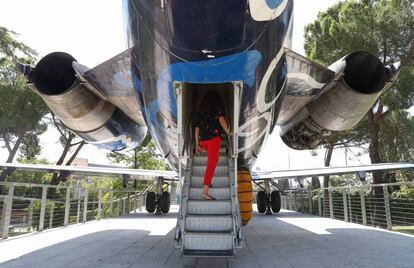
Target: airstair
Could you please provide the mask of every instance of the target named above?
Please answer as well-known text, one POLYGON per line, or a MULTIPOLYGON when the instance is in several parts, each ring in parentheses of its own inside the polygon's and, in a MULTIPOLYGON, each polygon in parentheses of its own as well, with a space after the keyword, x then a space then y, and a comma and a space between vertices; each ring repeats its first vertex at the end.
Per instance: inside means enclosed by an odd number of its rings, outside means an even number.
POLYGON ((183 104, 183 99, 187 99, 187 103, 196 103, 193 99, 191 102, 191 88, 184 91, 185 86, 180 82, 174 82, 177 101, 177 144, 179 160, 178 165, 179 180, 181 192, 180 208, 176 226, 174 247, 181 250, 181 256, 194 257, 232 257, 236 255, 237 250, 243 247, 243 239, 241 229, 241 221, 237 190, 238 129, 240 94, 242 87, 242 81, 228 83, 229 100, 231 109, 227 112, 233 134, 232 138, 222 142, 218 164, 216 168, 209 194, 217 200, 202 200, 203 182, 207 161, 207 157, 204 150, 202 155, 194 154, 194 148, 188 144, 193 144, 193 140, 187 137, 187 147, 184 146, 184 133, 191 133, 192 128, 188 123, 190 118, 184 119, 183 114, 189 115, 189 106, 183 104), (186 162, 185 169, 181 167, 186 162))
POLYGON ((180 211, 177 223, 176 236, 176 247, 181 249, 181 256, 202 257, 231 257, 235 256, 237 249, 242 248, 243 242, 241 231, 241 225, 240 214, 237 197, 234 163, 228 155, 227 148, 224 146, 220 148, 220 155, 209 193, 217 200, 202 200, 201 195, 203 188, 204 173, 206 168, 207 158, 206 154, 200 155, 196 155, 189 159, 185 170, 180 211))

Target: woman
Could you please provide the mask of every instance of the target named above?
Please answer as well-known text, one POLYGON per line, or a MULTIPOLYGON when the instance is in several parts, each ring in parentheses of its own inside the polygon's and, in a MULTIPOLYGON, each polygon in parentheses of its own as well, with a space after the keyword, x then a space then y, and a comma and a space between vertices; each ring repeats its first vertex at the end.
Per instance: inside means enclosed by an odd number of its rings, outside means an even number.
POLYGON ((204 177, 204 183, 203 191, 200 197, 205 200, 214 200, 214 198, 208 193, 211 183, 219 158, 219 152, 221 141, 221 136, 224 132, 228 136, 230 133, 230 129, 228 124, 223 115, 223 108, 221 102, 221 97, 216 91, 209 91, 203 99, 200 107, 195 125, 196 149, 197 153, 201 154, 201 146, 207 152, 207 165, 204 177))

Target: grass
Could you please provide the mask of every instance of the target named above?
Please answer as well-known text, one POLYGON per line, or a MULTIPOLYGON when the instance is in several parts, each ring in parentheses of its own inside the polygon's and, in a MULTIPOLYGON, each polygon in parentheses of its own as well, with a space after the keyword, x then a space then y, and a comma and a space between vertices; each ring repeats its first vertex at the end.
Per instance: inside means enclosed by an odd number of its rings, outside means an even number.
POLYGON ((396 231, 406 233, 414 235, 414 226, 393 226, 393 229, 391 230, 396 231))

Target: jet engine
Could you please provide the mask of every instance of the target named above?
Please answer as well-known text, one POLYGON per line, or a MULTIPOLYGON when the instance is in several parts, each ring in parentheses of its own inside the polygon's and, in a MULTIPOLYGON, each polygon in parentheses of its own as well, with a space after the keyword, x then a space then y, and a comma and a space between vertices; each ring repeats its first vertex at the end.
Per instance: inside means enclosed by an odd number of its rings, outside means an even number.
POLYGON ((350 54, 339 60, 327 68, 335 72, 334 79, 326 84, 322 89, 319 94, 292 118, 289 123, 281 127, 281 136, 286 145, 294 149, 314 149, 326 141, 333 131, 341 131, 350 129, 356 125, 365 115, 374 104, 379 96, 389 88, 395 80, 399 72, 399 64, 384 66, 378 58, 367 52, 363 51, 358 51, 350 54))
POLYGON ((50 109, 64 125, 81 138, 89 143, 97 145, 98 147, 115 151, 132 149, 141 143, 145 136, 147 130, 146 126, 141 126, 132 121, 122 110, 111 103, 101 98, 91 84, 81 79, 73 67, 73 63, 77 61, 71 55, 61 52, 54 52, 41 59, 37 65, 33 68, 26 66, 21 69, 29 85, 45 102, 50 109))

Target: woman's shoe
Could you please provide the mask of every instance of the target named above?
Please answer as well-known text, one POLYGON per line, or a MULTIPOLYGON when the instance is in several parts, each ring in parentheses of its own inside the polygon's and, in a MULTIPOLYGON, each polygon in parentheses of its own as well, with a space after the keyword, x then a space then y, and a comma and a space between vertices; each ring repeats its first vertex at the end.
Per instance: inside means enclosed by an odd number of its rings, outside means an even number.
POLYGON ((214 197, 210 196, 211 195, 205 196, 201 195, 201 199, 204 200, 216 200, 214 197))

